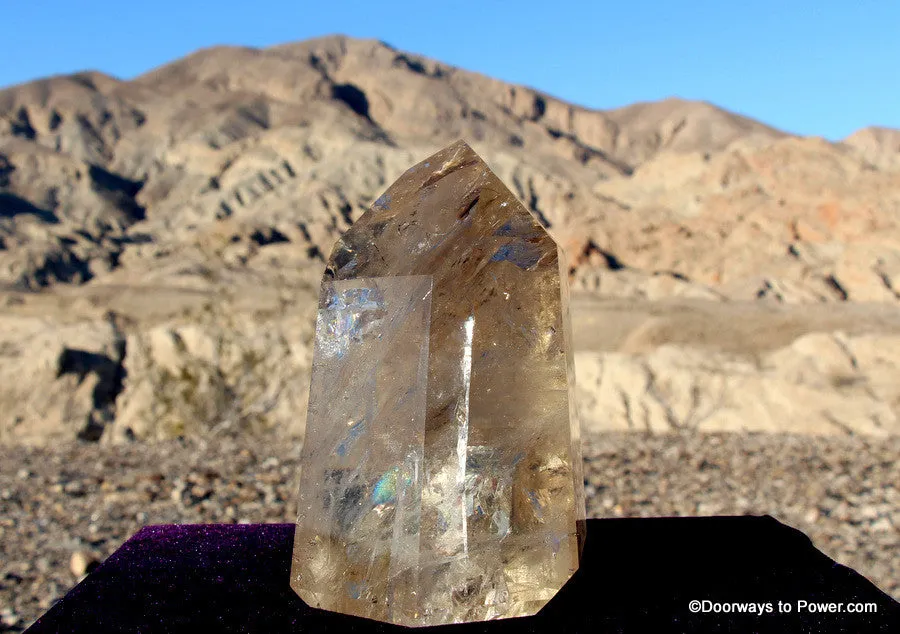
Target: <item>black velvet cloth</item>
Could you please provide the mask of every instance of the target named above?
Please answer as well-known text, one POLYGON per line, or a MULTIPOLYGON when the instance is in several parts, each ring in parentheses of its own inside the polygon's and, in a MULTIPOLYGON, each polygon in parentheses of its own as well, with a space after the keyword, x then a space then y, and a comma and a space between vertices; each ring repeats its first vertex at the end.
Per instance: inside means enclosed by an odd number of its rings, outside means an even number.
MULTIPOLYGON (((579 572, 537 616, 427 629, 434 634, 446 631, 497 633, 527 632, 578 633, 632 632, 641 634, 667 632, 863 632, 900 633, 900 605, 860 575, 822 555, 803 534, 768 517, 733 517, 588 520, 584 554, 579 572), (761 614, 737 612, 690 612, 691 600, 715 603, 771 603, 774 611, 761 614), (859 614, 843 612, 815 613, 797 607, 799 602, 874 603, 876 612, 859 614), (778 611, 778 601, 792 605, 791 614, 778 611)), ((27 632, 38 634, 54 632, 336 632, 405 632, 409 629, 313 609, 306 606, 289 587, 293 526, 288 524, 255 525, 164 525, 144 527, 33 625, 27 632)))

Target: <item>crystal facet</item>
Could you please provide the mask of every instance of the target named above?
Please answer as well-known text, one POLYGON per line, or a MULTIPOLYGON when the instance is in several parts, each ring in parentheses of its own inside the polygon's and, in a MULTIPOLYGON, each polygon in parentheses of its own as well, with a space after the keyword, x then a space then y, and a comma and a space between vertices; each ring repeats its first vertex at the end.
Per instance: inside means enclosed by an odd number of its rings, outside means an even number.
POLYGON ((320 293, 308 418, 302 460, 291 586, 310 606, 406 625, 432 625, 535 614, 578 568, 583 532, 584 506, 579 429, 571 401, 573 375, 564 257, 551 237, 467 144, 459 141, 407 171, 335 245, 320 293))

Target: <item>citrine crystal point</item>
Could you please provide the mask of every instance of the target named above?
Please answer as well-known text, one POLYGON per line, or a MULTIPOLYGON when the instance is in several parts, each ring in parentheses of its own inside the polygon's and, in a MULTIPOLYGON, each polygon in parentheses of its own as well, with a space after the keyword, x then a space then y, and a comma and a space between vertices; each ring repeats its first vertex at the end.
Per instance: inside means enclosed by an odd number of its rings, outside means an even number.
POLYGON ((393 184, 336 244, 328 262, 320 293, 306 434, 303 446, 291 586, 311 606, 408 626, 419 626, 523 616, 535 613, 552 598, 578 568, 585 516, 579 431, 571 400, 573 373, 564 260, 554 240, 467 144, 460 140, 410 169, 393 184))

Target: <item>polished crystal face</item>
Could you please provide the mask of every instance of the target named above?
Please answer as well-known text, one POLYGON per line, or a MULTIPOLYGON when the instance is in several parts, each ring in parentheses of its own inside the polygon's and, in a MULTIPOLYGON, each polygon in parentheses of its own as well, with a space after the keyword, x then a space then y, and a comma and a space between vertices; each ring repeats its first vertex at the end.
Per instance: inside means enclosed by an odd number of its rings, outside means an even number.
POLYGON ((563 256, 550 236, 468 145, 459 141, 407 171, 337 243, 330 258, 320 293, 309 409, 303 453, 291 585, 310 606, 411 626, 515 617, 535 613, 551 599, 578 567, 585 518, 579 431, 571 399, 573 373, 563 256))

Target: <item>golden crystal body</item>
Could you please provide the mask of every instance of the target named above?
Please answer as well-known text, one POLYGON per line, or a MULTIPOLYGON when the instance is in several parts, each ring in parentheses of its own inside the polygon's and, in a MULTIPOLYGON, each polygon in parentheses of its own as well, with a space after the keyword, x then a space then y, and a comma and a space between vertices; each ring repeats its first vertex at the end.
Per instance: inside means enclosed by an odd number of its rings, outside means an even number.
POLYGON ((553 239, 467 144, 459 141, 410 169, 339 240, 331 255, 320 294, 307 426, 302 456, 298 512, 290 586, 311 606, 412 627, 521 616, 535 613, 552 598, 578 568, 585 515, 579 430, 572 401, 573 370, 564 258, 553 239))

